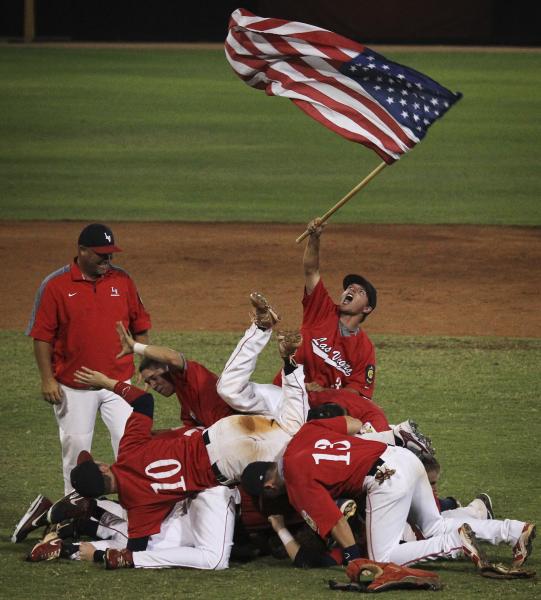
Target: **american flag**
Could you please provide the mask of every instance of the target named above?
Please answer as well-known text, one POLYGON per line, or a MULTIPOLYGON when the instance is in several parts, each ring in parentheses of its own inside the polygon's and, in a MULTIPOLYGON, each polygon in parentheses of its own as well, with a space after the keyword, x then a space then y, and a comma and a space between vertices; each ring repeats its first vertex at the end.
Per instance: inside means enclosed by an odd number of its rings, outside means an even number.
POLYGON ((225 44, 226 57, 235 72, 250 86, 264 90, 269 95, 288 97, 311 117, 347 139, 360 143, 374 150, 386 163, 391 164, 422 139, 433 122, 442 117, 462 96, 460 92, 453 93, 422 73, 392 61, 356 42, 322 28, 298 22, 257 16, 244 9, 238 9, 230 16, 229 31, 225 44))

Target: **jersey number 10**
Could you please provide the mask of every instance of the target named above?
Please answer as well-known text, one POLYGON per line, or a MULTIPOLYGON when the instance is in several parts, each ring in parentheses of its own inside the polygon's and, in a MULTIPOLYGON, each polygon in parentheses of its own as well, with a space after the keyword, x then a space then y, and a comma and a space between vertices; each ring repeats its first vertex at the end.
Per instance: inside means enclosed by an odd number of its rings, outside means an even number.
MULTIPOLYGON (((181 470, 182 466, 180 462, 174 459, 164 459, 151 462, 145 469, 145 473, 146 475, 155 479, 164 479, 175 476, 181 470), (164 467, 173 467, 168 470, 153 471, 164 467)), ((169 490, 180 489, 186 492, 186 487, 184 477, 182 475, 178 481, 173 483, 157 482, 150 484, 155 493, 158 493, 162 490, 169 490)))

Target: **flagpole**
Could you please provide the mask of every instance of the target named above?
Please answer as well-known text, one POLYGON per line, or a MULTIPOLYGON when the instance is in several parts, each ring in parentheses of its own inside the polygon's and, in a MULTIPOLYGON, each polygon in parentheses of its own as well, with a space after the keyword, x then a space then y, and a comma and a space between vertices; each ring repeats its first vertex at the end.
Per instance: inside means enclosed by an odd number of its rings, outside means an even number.
MULTIPOLYGON (((387 166, 387 162, 382 162, 377 167, 338 202, 321 217, 319 222, 323 223, 327 220, 365 186, 378 174, 387 166)), ((299 243, 309 235, 309 231, 305 230, 303 234, 296 239, 296 243, 299 243)))

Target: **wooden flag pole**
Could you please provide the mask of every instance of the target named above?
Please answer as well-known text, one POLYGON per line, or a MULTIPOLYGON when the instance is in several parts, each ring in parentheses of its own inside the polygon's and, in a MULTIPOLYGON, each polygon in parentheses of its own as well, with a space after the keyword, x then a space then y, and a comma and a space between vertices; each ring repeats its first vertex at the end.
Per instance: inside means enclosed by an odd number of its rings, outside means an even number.
MULTIPOLYGON (((387 166, 387 163, 383 162, 376 167, 376 168, 337 203, 320 218, 321 223, 326 221, 338 210, 373 179, 378 174, 387 166)), ((303 234, 296 239, 296 243, 299 243, 309 235, 309 231, 307 229, 303 234)))

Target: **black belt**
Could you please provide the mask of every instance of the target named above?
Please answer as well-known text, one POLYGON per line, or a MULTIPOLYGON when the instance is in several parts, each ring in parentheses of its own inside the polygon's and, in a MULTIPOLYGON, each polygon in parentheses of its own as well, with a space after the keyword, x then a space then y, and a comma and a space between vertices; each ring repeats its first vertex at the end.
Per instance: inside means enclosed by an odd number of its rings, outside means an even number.
MULTIPOLYGON (((218 467, 216 462, 211 465, 211 468, 216 478, 219 483, 225 485, 231 481, 222 474, 218 467)), ((207 447, 210 443, 210 440, 207 429, 205 430, 202 436, 204 442, 207 447)))
POLYGON ((380 458, 379 457, 368 472, 367 475, 371 476, 375 476, 379 467, 383 466, 386 463, 380 458))

